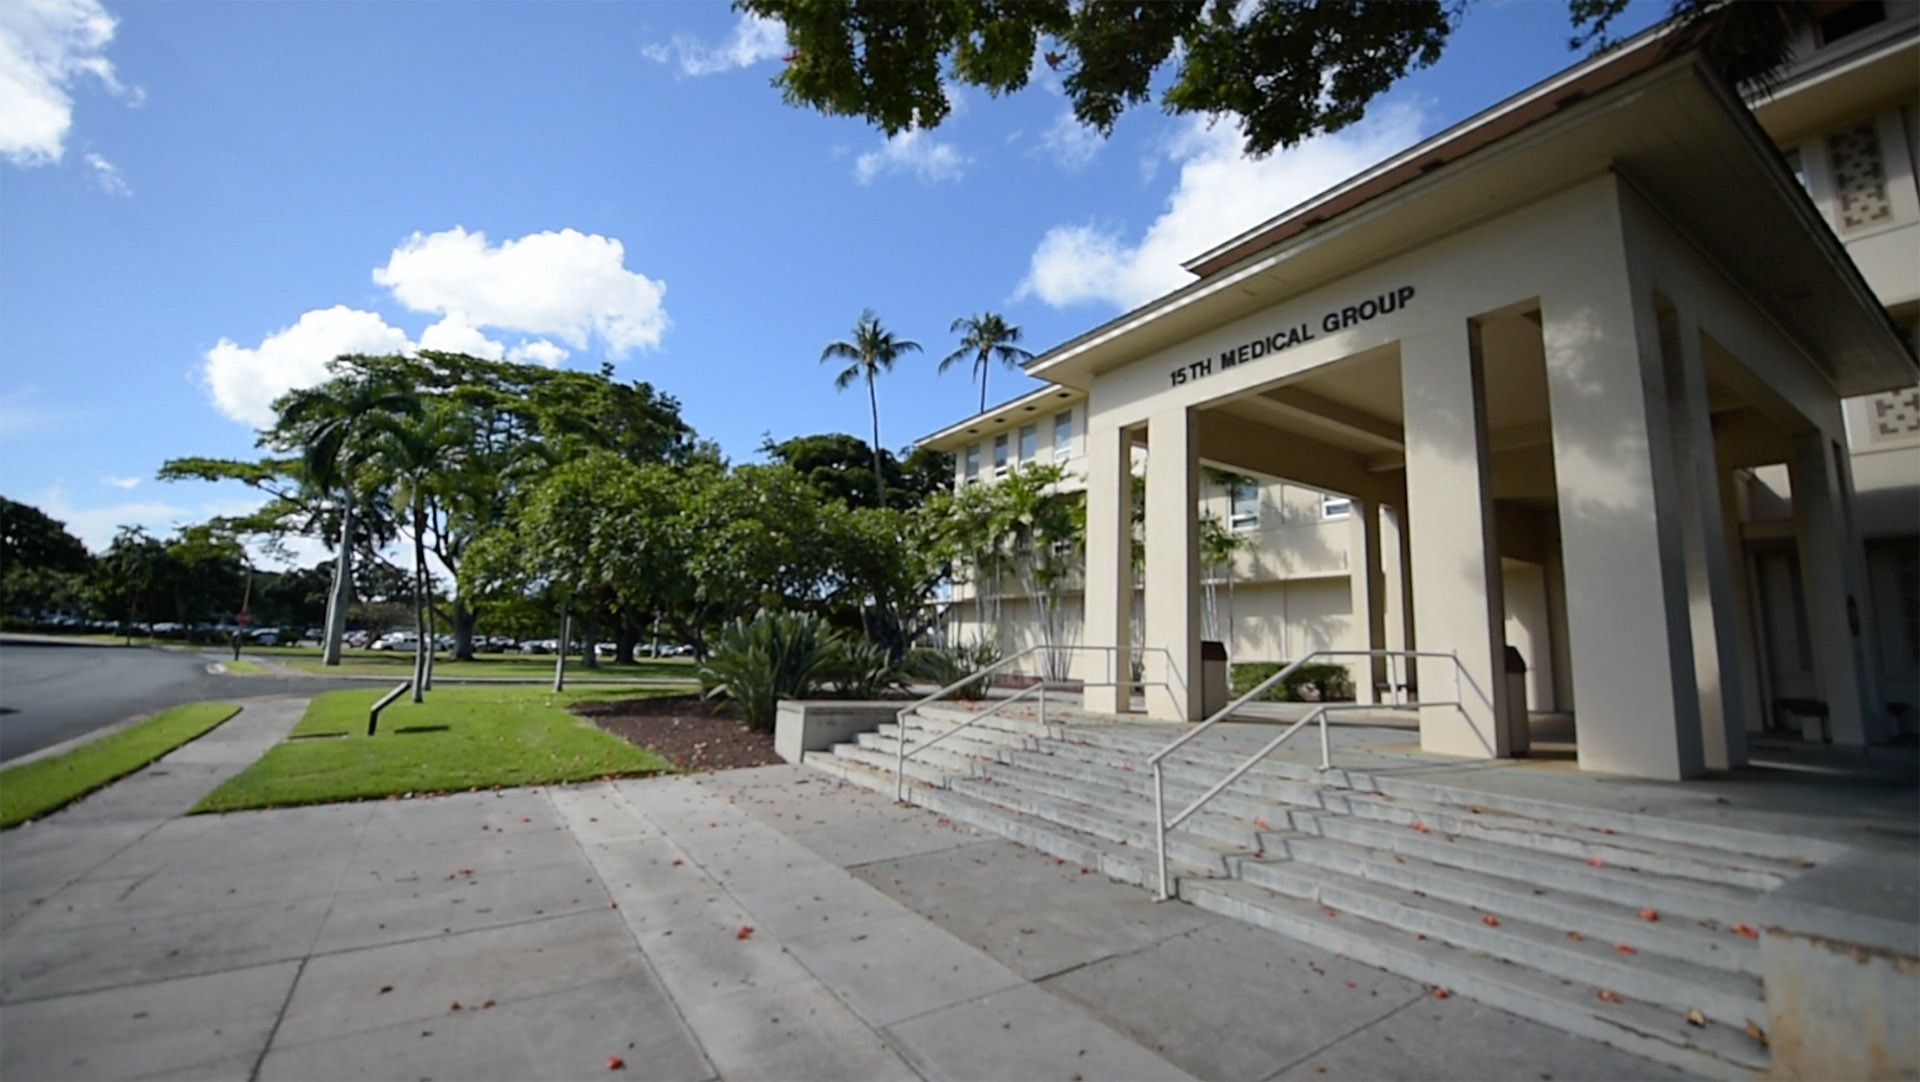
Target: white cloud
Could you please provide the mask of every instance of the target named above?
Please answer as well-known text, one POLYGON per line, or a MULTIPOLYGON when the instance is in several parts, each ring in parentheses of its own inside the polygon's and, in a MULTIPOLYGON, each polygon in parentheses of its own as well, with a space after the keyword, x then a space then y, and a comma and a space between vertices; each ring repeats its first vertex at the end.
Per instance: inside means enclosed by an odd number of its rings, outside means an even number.
POLYGON ((486 327, 554 337, 578 349, 596 336, 615 359, 635 349, 657 345, 668 323, 662 304, 665 285, 624 268, 625 250, 620 240, 568 230, 531 234, 490 248, 484 233, 457 228, 433 234, 416 233, 393 252, 386 266, 373 271, 374 282, 389 287, 398 301, 412 310, 446 315, 450 326, 486 327))
POLYGON ((175 528, 192 520, 188 509, 163 501, 133 501, 85 509, 75 506, 62 486, 56 485, 39 494, 33 503, 51 518, 61 522, 93 552, 104 553, 121 526, 139 526, 156 536, 166 536, 175 528))
POLYGON ((1075 118, 1071 110, 1065 110, 1058 116, 1053 124, 1041 137, 1041 146, 1061 168, 1069 172, 1076 172, 1086 166, 1104 145, 1105 139, 1097 130, 1082 124, 1075 118))
POLYGON ((0 5, 0 154, 17 167, 33 167, 60 162, 73 121, 73 102, 69 92, 75 84, 89 77, 114 94, 126 93, 104 53, 118 23, 94 0, 11 0, 0 5))
POLYGON ((506 356, 508 360, 517 363, 536 363, 549 368, 556 368, 569 354, 568 350, 542 338, 528 341, 524 341, 508 350, 506 356))
POLYGON ((655 62, 666 63, 677 59, 681 74, 689 76, 703 76, 744 68, 786 55, 788 48, 785 26, 778 20, 743 12, 737 20, 730 38, 722 44, 711 46, 689 37, 676 37, 670 47, 656 43, 642 47, 642 55, 655 62))
POLYGON ((1029 273, 1019 288, 1019 296, 1033 295, 1055 307, 1099 301, 1124 311, 1192 281, 1179 264, 1346 179, 1415 142, 1425 121, 1420 109, 1404 105, 1379 107, 1364 121, 1333 135, 1322 135, 1261 160, 1245 157, 1238 126, 1190 120, 1164 149, 1164 158, 1179 166, 1179 178, 1163 212, 1136 242, 1128 242, 1116 230, 1088 224, 1055 226, 1046 233, 1031 256, 1029 273))
POLYGON ((117 488, 130 490, 138 486, 142 479, 137 476, 122 477, 118 476, 108 476, 101 479, 103 484, 117 488))
POLYGON ((465 354, 496 361, 507 353, 504 344, 488 339, 484 333, 462 321, 458 316, 450 315, 425 329, 420 338, 419 349, 465 354))
POLYGON ((203 373, 217 409, 229 418, 262 428, 273 422, 272 401, 292 389, 312 386, 327 379, 326 363, 343 354, 356 353, 375 355, 399 353, 413 348, 404 332, 387 324, 379 314, 337 306, 307 312, 293 325, 266 336, 257 347, 245 348, 223 338, 206 353, 203 373))
POLYGON ((952 144, 939 142, 918 129, 911 129, 888 138, 880 149, 862 154, 856 159, 855 174, 859 183, 865 185, 881 174, 910 173, 925 183, 960 180, 970 160, 962 155, 952 144))
POLYGON ((118 167, 97 153, 88 153, 83 157, 87 164, 93 169, 95 180, 103 190, 109 194, 125 197, 131 195, 131 189, 118 167))

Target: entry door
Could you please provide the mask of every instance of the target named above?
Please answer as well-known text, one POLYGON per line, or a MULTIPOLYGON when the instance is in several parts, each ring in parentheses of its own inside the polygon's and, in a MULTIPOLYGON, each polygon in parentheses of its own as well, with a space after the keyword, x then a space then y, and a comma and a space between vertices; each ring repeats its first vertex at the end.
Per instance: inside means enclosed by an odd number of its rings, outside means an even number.
POLYGON ((1778 547, 1755 552, 1760 628, 1771 686, 1763 705, 1767 729, 1783 725, 1783 719, 1777 716, 1772 704, 1782 699, 1818 699, 1818 693, 1806 616, 1805 598, 1798 554, 1793 547, 1778 547))

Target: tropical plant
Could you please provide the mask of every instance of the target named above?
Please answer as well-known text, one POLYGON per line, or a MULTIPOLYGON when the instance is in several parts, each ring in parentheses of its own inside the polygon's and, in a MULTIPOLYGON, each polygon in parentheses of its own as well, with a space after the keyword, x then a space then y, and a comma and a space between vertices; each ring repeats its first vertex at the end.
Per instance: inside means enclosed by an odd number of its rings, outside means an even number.
POLYGON ((917 342, 899 338, 883 327, 871 309, 862 310, 850 339, 831 342, 822 350, 821 361, 843 360, 849 362, 835 377, 835 388, 842 391, 863 379, 869 392, 873 434, 871 444, 880 506, 887 506, 884 469, 880 456, 881 440, 875 381, 878 374, 890 370, 899 357, 908 352, 919 352, 921 348, 917 342))
POLYGON ((418 397, 393 368, 380 364, 378 359, 348 355, 329 363, 333 377, 318 386, 291 391, 273 404, 279 420, 264 439, 278 450, 300 452, 300 474, 309 487, 338 496, 341 520, 334 588, 330 596, 323 648, 323 664, 338 665, 347 612, 352 595, 352 554, 354 546, 356 507, 361 468, 370 452, 368 435, 375 415, 415 416, 421 408, 418 397))
POLYGON ((980 383, 980 412, 986 411, 988 373, 994 359, 1011 368, 1032 359, 1033 354, 1017 345, 1022 335, 1021 328, 1009 324, 998 313, 984 312, 954 320, 950 330, 963 335, 959 346, 939 362, 938 371, 942 373, 961 361, 971 359, 974 376, 980 383))
POLYGON ((736 618, 719 632, 697 672, 706 698, 730 698, 740 719, 756 730, 767 731, 773 727, 778 703, 783 698, 805 698, 829 675, 836 648, 836 636, 819 617, 802 613, 762 612, 749 621, 736 618))
POLYGON ((856 700, 875 700, 903 686, 907 675, 902 666, 896 663, 887 647, 864 637, 842 633, 834 635, 825 667, 825 682, 836 698, 856 700))
POLYGON ((465 420, 444 402, 429 402, 423 411, 409 416, 377 414, 370 419, 372 435, 369 465, 390 488, 395 506, 404 513, 413 542, 412 586, 416 639, 412 700, 419 703, 430 683, 437 631, 432 618, 432 577, 427 561, 429 531, 445 534, 443 518, 435 508, 446 495, 450 478, 456 475, 459 456, 468 443, 469 433, 465 420))

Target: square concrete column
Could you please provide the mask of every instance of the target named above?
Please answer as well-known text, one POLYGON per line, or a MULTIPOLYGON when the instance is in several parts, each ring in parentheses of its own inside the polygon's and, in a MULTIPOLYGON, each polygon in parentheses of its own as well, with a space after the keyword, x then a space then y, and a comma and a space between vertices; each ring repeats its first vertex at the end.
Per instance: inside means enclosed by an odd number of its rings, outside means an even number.
POLYGON ((1722 469, 1718 479, 1726 565, 1731 589, 1734 623, 1731 635, 1735 648, 1736 670, 1744 712, 1741 720, 1747 734, 1760 734, 1765 728, 1766 703, 1762 690, 1761 661, 1757 650, 1753 606, 1755 590, 1740 529, 1740 481, 1733 470, 1722 469))
POLYGON ((1700 329, 1688 313, 1681 311, 1662 320, 1662 351, 1677 470, 1678 502, 1685 559, 1704 762, 1709 769, 1724 770, 1747 762, 1745 689, 1741 681, 1735 591, 1726 556, 1724 506, 1708 401, 1705 365, 1700 329))
POLYGON ((1840 473, 1831 441, 1819 432, 1798 439, 1790 466, 1792 497, 1809 636, 1820 694, 1828 709, 1831 738, 1835 744, 1863 746, 1873 731, 1867 713, 1874 704, 1869 665, 1865 662, 1860 619, 1860 601, 1849 580, 1849 544, 1859 544, 1852 536, 1843 500, 1844 476, 1840 473))
MULTIPOLYGON (((1352 500, 1348 553, 1355 648, 1372 650, 1385 649, 1386 593, 1382 572, 1382 532, 1380 524, 1382 509, 1377 501, 1357 499, 1352 500)), ((1353 674, 1357 702, 1369 704, 1377 702, 1376 686, 1384 680, 1385 668, 1380 659, 1359 659, 1349 667, 1353 674)))
POLYGON ((1082 670, 1089 685, 1083 697, 1087 710, 1118 715, 1131 711, 1131 682, 1133 578, 1131 439, 1122 428, 1101 424, 1096 417, 1089 424, 1086 438, 1088 450, 1084 640, 1088 646, 1106 648, 1088 659, 1082 670))
POLYGON ((1489 475, 1482 367, 1471 327, 1465 321, 1400 343, 1415 631, 1420 650, 1455 654, 1458 663, 1444 658, 1422 658, 1419 674, 1421 748, 1427 752, 1494 759, 1508 754, 1508 735, 1497 721, 1505 707, 1503 603, 1489 475))
MULTIPOLYGON (((1394 651, 1410 651, 1416 648, 1412 599, 1412 571, 1411 540, 1404 507, 1383 504, 1379 521, 1381 534, 1382 574, 1385 616, 1383 648, 1394 651)), ((1389 701, 1400 703, 1410 696, 1415 674, 1412 662, 1405 658, 1387 658, 1384 665, 1388 681, 1394 686, 1389 695, 1389 701), (1409 689, 1403 696, 1402 687, 1409 689)))
POLYGON ((1144 666, 1147 715, 1162 720, 1198 720, 1203 716, 1199 683, 1200 621, 1198 498, 1198 435, 1194 415, 1183 407, 1156 413, 1149 418, 1146 478, 1144 666))
POLYGON ((1665 386, 1658 317, 1651 288, 1636 288, 1622 246, 1600 249, 1540 297, 1578 735, 1580 769, 1663 779, 1695 777, 1705 770, 1693 651, 1693 629, 1681 521, 1679 472, 1666 400, 1677 389, 1665 386))

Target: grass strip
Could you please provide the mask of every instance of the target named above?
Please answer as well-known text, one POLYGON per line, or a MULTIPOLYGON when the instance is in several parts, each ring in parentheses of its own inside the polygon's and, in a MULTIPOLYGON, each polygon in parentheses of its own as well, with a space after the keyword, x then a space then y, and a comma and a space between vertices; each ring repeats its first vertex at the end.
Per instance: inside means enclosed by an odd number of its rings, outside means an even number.
POLYGON ((384 709, 376 736, 365 736, 368 709, 388 689, 347 690, 317 696, 285 742, 201 800, 192 811, 201 813, 588 780, 672 771, 667 760, 607 733, 566 709, 572 701, 605 695, 596 689, 556 694, 539 686, 448 686, 431 691, 420 705, 404 698, 384 709))
POLYGON ((268 670, 259 663, 242 659, 225 661, 221 662, 224 674, 249 676, 256 675, 264 675, 268 670))
POLYGON ((45 815, 132 772, 205 733, 240 712, 239 704, 205 701, 172 708, 149 719, 63 754, 0 770, 0 830, 45 815))
MULTIPOLYGON (((347 655, 340 666, 326 667, 316 653, 308 655, 281 655, 283 665, 315 675, 346 676, 393 676, 396 682, 410 677, 413 661, 412 653, 384 652, 355 653, 347 655)), ((529 679, 550 679, 555 663, 551 656, 495 656, 466 661, 440 660, 433 665, 435 678, 506 677, 529 679)), ((604 661, 595 669, 587 669, 570 659, 567 669, 568 682, 602 679, 648 679, 696 681, 698 671, 689 659, 642 659, 628 666, 604 661)))

